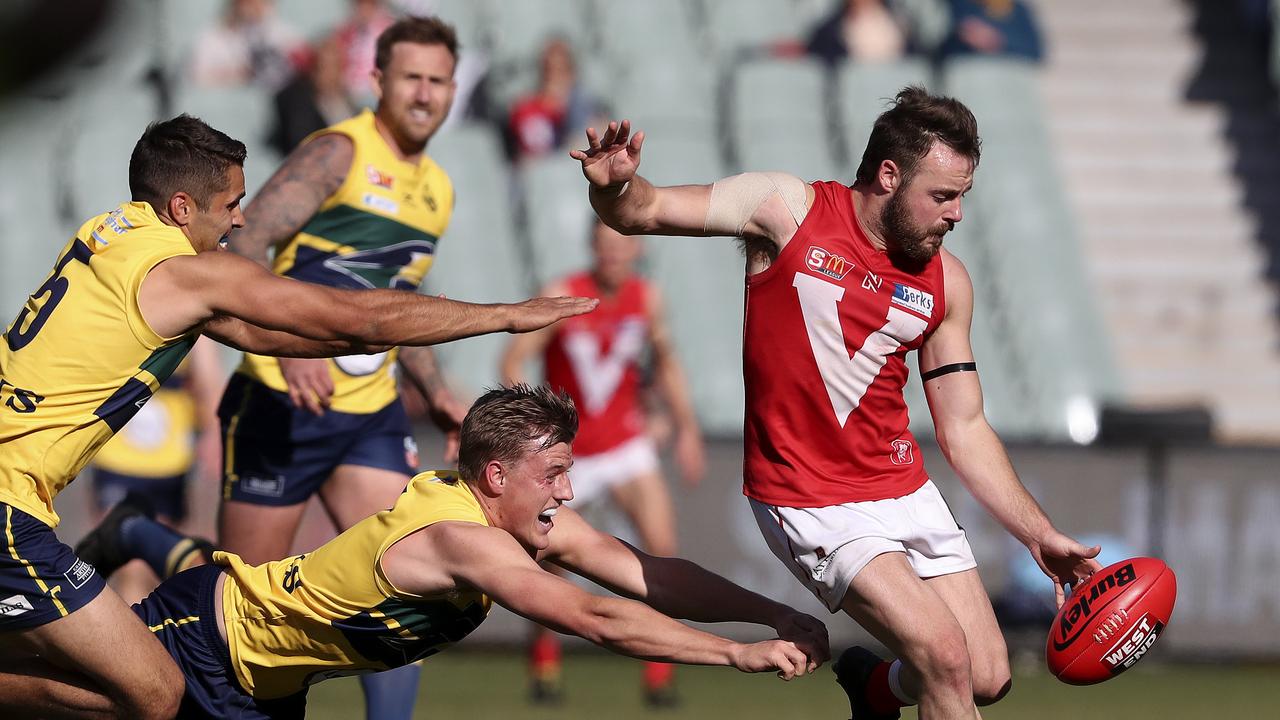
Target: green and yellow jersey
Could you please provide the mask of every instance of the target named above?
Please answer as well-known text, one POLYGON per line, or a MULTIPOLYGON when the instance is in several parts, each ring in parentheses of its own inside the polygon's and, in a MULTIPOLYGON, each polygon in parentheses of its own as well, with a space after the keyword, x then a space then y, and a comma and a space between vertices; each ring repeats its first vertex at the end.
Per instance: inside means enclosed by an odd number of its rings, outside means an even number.
POLYGON ((55 528, 59 520, 53 506, 54 498, 79 472, 105 442, 131 419, 186 356, 197 336, 194 332, 171 338, 160 337, 143 318, 137 302, 142 281, 156 264, 179 255, 196 254, 182 230, 162 223, 148 203, 132 202, 86 222, 63 250, 51 274, 26 303, 0 342, 0 502, 9 503, 55 528))
MULTIPOLYGON (((425 152, 416 164, 401 161, 376 129, 373 111, 369 110, 308 137, 340 132, 353 140, 353 161, 341 186, 297 234, 276 251, 273 269, 277 274, 310 282, 344 288, 389 288, 415 291, 432 265, 438 240, 448 226, 454 203, 453 187, 448 176, 425 152)), ((338 412, 366 414, 381 410, 396 398, 395 368, 396 351, 336 358, 327 361, 335 387, 330 408, 338 412)), ((288 390, 276 359, 247 353, 239 371, 278 391, 288 390)))
POLYGON ((93 458, 93 466, 110 472, 134 477, 159 479, 185 475, 195 462, 195 440, 197 421, 195 401, 185 386, 187 361, 183 361, 171 377, 163 381, 150 400, 138 412, 122 430, 109 439, 93 458))
POLYGON ((215 552, 214 561, 230 575, 223 588, 222 603, 230 659, 240 685, 255 698, 270 699, 292 695, 319 681, 333 677, 386 670, 435 654, 469 634, 486 618, 492 601, 480 592, 458 590, 424 597, 396 588, 381 571, 380 560, 388 548, 410 534, 442 520, 489 524, 476 498, 454 472, 425 472, 413 478, 393 508, 369 517, 311 553, 250 567, 233 554, 215 552))

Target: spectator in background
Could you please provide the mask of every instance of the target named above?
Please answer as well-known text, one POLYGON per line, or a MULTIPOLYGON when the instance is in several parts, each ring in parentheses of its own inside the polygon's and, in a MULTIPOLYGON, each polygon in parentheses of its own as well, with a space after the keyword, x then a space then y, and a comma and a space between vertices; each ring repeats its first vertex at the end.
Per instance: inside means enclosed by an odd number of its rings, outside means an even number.
POLYGON ((940 49, 943 58, 961 55, 996 55, 1021 58, 1039 63, 1043 57, 1042 42, 1038 26, 1031 9, 1023 0, 950 0, 952 30, 940 49))
POLYGON ((253 84, 274 92, 287 83, 309 53, 306 44, 298 33, 275 17, 271 0, 228 0, 226 15, 221 23, 204 31, 195 42, 189 74, 197 85, 208 87, 223 87, 253 84))
POLYGON ((832 15, 822 22, 812 31, 806 44, 808 53, 832 65, 847 59, 865 62, 882 62, 896 60, 908 51, 908 35, 900 20, 887 5, 885 0, 844 0, 832 15))
POLYGON ((357 106, 372 106, 376 103, 371 73, 374 63, 377 37, 395 22, 395 17, 382 0, 351 0, 351 13, 346 21, 335 29, 329 39, 338 47, 341 81, 347 95, 357 106))
POLYGON ((587 94, 578 81, 575 61, 569 43, 562 38, 552 38, 544 46, 540 61, 541 70, 539 84, 535 92, 516 101, 509 115, 508 125, 514 156, 518 160, 545 154, 562 146, 570 129, 582 127, 598 112, 598 103, 587 94))
POLYGON ((282 155, 287 155, 310 134, 353 116, 357 108, 348 93, 348 87, 344 84, 343 47, 332 37, 319 45, 308 68, 299 73, 274 96, 275 121, 269 142, 282 155))

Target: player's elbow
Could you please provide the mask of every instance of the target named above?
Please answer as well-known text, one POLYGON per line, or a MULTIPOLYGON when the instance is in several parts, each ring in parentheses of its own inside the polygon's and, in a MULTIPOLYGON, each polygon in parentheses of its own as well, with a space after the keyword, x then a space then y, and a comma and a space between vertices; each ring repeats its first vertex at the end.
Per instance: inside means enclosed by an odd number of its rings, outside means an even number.
POLYGON ((612 598, 590 596, 576 609, 574 621, 574 632, 583 638, 601 647, 616 648, 625 643, 626 637, 615 606, 620 601, 612 598))

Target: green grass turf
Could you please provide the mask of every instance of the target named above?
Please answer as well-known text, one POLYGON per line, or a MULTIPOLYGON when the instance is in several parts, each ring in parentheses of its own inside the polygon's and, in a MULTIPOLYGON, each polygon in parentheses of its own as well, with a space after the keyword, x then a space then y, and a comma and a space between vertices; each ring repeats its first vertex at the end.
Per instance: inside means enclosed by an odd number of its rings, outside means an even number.
MULTIPOLYGON (((848 706, 827 665, 812 676, 785 683, 769 675, 747 675, 723 668, 679 668, 677 677, 683 701, 681 708, 656 713, 646 710, 639 699, 640 664, 608 654, 588 653, 568 655, 565 662, 566 704, 554 709, 533 708, 527 704, 523 658, 518 653, 470 652, 455 649, 426 662, 415 717, 475 720, 525 718, 533 720, 665 718, 671 720, 715 719, 748 720, 838 720, 849 717, 848 706)), ((1280 666, 1191 666, 1146 664, 1102 685, 1081 688, 1064 685, 1036 667, 1016 670, 1013 692, 998 705, 982 710, 985 719, 1077 720, 1084 718, 1190 720, 1276 717, 1280 702, 1280 666)), ((310 690, 308 719, 362 718, 362 703, 358 681, 348 678, 323 683, 310 690)), ((916 718, 914 711, 906 711, 903 718, 916 718)))

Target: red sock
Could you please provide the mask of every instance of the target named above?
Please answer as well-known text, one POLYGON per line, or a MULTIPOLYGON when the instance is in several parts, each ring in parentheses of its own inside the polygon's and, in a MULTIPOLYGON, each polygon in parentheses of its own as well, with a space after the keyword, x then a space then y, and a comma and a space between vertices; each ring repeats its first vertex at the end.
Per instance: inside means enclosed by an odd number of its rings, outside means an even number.
POLYGON ((873 712, 877 714, 889 715, 905 706, 891 690, 888 680, 891 663, 886 661, 879 664, 872 672, 868 680, 866 690, 866 699, 873 712))
POLYGON ((532 643, 529 650, 530 671, 534 678, 547 680, 558 678, 561 667, 561 645, 559 640, 553 633, 542 633, 532 643))
POLYGON ((645 688, 651 690, 661 689, 671 684, 674 677, 674 666, 670 664, 657 662, 645 661, 643 675, 645 688))

